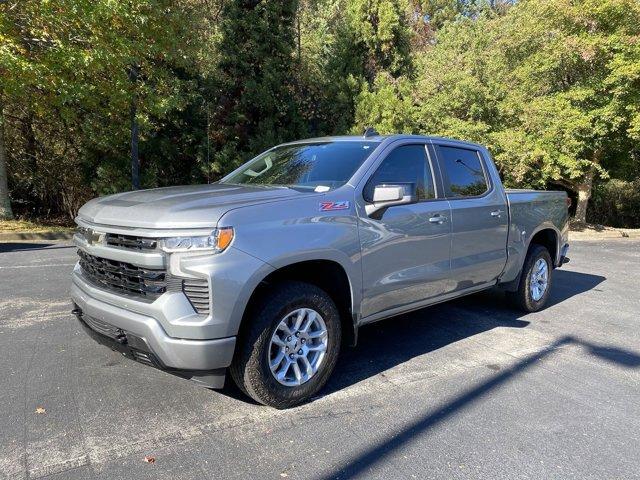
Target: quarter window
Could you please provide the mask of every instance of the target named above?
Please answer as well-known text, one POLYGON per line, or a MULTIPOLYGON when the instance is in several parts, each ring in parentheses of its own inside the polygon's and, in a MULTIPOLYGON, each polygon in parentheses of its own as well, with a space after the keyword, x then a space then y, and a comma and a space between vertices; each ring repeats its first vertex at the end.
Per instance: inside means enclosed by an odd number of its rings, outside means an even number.
POLYGON ((470 197, 482 195, 489 189, 489 186, 478 151, 473 150, 439 145, 437 148, 439 150, 447 197, 470 197))
POLYGON ((424 145, 404 145, 396 148, 385 158, 368 182, 363 192, 365 200, 372 201, 373 195, 373 191, 377 185, 386 184, 415 184, 417 193, 418 200, 422 200, 435 198, 435 194, 432 175, 428 163, 424 145))

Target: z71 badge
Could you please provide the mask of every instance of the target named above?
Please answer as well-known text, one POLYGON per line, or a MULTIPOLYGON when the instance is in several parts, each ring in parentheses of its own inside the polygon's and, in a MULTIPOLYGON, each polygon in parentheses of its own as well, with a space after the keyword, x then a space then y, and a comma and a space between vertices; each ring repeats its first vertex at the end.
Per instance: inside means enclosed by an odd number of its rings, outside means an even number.
POLYGON ((320 202, 320 208, 319 206, 320 211, 327 211, 344 210, 349 209, 350 203, 349 201, 328 201, 324 202, 320 202))

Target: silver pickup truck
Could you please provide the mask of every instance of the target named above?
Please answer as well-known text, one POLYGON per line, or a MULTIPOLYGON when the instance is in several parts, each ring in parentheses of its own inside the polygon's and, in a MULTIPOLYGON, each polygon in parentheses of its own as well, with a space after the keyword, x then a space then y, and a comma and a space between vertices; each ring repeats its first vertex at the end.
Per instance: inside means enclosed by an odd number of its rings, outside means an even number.
POLYGON ((284 144, 268 150, 214 184, 135 191, 94 199, 82 207, 77 217, 78 231, 74 238, 79 254, 71 289, 75 314, 92 337, 136 360, 214 388, 222 388, 227 368, 239 388, 258 402, 282 409, 306 401, 324 385, 334 368, 342 344, 355 344, 360 326, 499 285, 514 304, 528 313, 544 308, 549 296, 553 270, 568 260, 568 202, 565 192, 504 189, 488 150, 480 145, 441 138, 407 135, 382 136, 369 133, 362 136, 320 138, 284 144))

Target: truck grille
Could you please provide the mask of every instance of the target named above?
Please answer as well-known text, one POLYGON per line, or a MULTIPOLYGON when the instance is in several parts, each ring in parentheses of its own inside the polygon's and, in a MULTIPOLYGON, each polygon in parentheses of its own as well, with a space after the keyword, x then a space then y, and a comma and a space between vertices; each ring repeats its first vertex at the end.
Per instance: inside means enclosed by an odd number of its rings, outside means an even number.
POLYGON ((208 281, 205 279, 183 278, 168 276, 167 281, 167 290, 172 291, 182 291, 187 297, 198 314, 207 315, 210 313, 210 298, 208 281))
POLYGON ((132 294, 151 299, 155 299, 166 291, 165 269, 147 269, 127 263, 94 256, 78 249, 79 261, 83 273, 87 279, 98 286, 114 291, 132 294))
POLYGON ((106 244, 112 246, 123 248, 139 250, 155 250, 157 246, 157 240, 152 238, 139 237, 112 233, 107 233, 105 237, 106 244))

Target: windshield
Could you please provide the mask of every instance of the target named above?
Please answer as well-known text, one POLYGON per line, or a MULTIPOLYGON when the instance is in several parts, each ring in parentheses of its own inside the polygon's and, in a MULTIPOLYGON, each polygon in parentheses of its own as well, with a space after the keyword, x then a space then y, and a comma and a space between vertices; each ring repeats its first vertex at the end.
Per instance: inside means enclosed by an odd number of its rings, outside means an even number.
POLYGON ((310 189, 317 191, 327 191, 341 186, 346 183, 357 169, 377 146, 377 142, 357 141, 344 141, 287 145, 275 148, 262 154, 246 164, 241 169, 222 180, 221 183, 234 184, 245 184, 279 186, 310 189))

